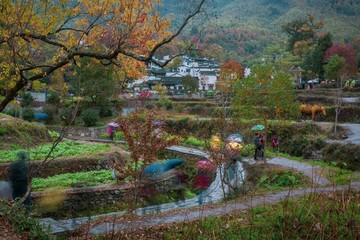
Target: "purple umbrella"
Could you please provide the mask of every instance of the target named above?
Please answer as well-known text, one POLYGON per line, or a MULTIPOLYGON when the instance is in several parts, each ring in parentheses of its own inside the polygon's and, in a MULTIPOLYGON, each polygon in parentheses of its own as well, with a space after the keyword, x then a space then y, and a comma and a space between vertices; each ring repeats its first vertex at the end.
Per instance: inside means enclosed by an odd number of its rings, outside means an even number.
POLYGON ((107 125, 111 127, 117 128, 118 126, 119 128, 119 124, 115 122, 109 122, 107 125))
POLYGON ((158 127, 166 125, 166 123, 162 121, 155 121, 154 123, 153 121, 153 126, 156 127, 158 127))
POLYGON ((243 136, 239 134, 232 134, 230 135, 226 138, 227 143, 228 142, 233 142, 242 143, 243 141, 243 136))

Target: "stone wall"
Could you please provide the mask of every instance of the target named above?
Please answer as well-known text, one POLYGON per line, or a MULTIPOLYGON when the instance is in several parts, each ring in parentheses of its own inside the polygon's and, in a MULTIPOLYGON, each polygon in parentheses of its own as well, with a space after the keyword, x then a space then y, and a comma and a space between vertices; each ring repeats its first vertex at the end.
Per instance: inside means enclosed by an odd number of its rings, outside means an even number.
MULTIPOLYGON (((84 172, 89 171, 106 169, 110 169, 111 167, 108 156, 99 156, 96 158, 89 156, 87 157, 82 157, 63 159, 54 159, 43 165, 43 161, 31 161, 30 168, 31 176, 38 178, 44 178, 60 174, 69 173, 84 172)), ((8 180, 9 170, 11 163, 0 163, 0 180, 8 180)))
MULTIPOLYGON (((146 198, 158 192, 164 193, 172 189, 177 183, 177 177, 169 170, 165 176, 164 174, 160 180, 145 181, 146 184, 138 188, 134 188, 128 184, 110 184, 91 187, 73 188, 65 190, 58 197, 58 193, 50 193, 50 198, 51 199, 64 199, 60 205, 56 208, 56 212, 60 212, 64 211, 64 213, 95 209, 101 207, 108 206, 116 203, 120 203, 124 201, 133 199, 134 195, 134 191, 139 191, 138 194, 142 197, 146 198)), ((99 159, 90 159, 84 160, 77 159, 57 160, 48 165, 46 165, 47 169, 40 171, 44 174, 51 174, 54 172, 60 173, 63 171, 68 173, 70 168, 72 172, 77 172, 82 170, 101 169, 109 169, 108 158, 106 157, 99 159)), ((186 161, 196 161, 201 160, 205 157, 190 154, 175 152, 171 150, 167 150, 166 152, 174 154, 182 159, 186 161)), ((49 202, 48 200, 42 201, 43 197, 45 196, 49 197, 45 192, 32 192, 31 195, 33 202, 37 209, 41 212, 41 208, 38 207, 40 202, 49 202)), ((51 215, 51 207, 45 207, 44 212, 51 215)), ((39 177, 40 177, 41 173, 34 173, 39 177)))
MULTIPOLYGON (((113 204, 122 202, 124 199, 131 200, 134 198, 136 189, 127 184, 109 184, 105 185, 77 189, 75 188, 65 190, 61 193, 57 192, 50 193, 50 195, 43 192, 34 192, 30 194, 34 205, 41 212, 42 207, 47 212, 49 212, 50 207, 46 206, 41 207, 40 202, 44 203, 50 201, 43 201, 45 195, 48 199, 65 198, 65 199, 55 210, 59 212, 63 211, 67 213, 72 212, 95 209, 113 204)), ((152 195, 158 192, 166 192, 172 189, 177 179, 173 174, 158 181, 150 181, 139 188, 138 196, 143 197, 147 197, 150 189, 152 195)))
MULTIPOLYGON (((106 126, 102 127, 87 127, 89 128, 83 127, 71 127, 68 131, 66 137, 74 137, 93 138, 100 138, 102 134, 106 134, 106 126)), ((48 127, 49 130, 60 132, 61 130, 61 128, 53 127, 48 127)))

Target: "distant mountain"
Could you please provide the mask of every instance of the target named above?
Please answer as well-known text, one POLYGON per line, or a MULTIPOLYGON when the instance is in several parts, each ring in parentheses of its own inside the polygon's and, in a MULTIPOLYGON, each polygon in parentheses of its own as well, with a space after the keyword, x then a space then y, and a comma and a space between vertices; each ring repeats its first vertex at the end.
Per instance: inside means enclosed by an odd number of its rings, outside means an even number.
MULTIPOLYGON (((203 49, 204 55, 213 55, 220 60, 225 59, 248 59, 255 56, 267 46, 273 43, 286 40, 287 37, 281 28, 282 25, 296 19, 305 19, 308 13, 314 16, 316 21, 325 20, 325 25, 321 32, 330 32, 335 42, 350 42, 360 36, 360 1, 342 0, 236 0, 209 0, 206 5, 206 10, 208 14, 208 23, 204 25, 196 24, 192 25, 186 35, 187 38, 192 37, 196 37, 200 39, 199 44, 203 49)), ((170 12, 171 16, 176 16, 176 13, 170 12)))

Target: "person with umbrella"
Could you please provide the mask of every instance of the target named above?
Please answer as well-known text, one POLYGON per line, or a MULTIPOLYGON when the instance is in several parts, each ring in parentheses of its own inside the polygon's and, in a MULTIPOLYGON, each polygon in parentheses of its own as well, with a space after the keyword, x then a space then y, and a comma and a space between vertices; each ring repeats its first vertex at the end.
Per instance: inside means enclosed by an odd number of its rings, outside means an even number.
POLYGON ((110 122, 109 124, 108 122, 107 133, 108 134, 111 141, 115 140, 114 139, 114 137, 116 130, 116 128, 119 127, 119 124, 115 122, 110 122))
POLYGON ((259 143, 260 143, 259 133, 256 132, 254 135, 254 160, 257 161, 258 159, 258 155, 261 149, 261 147, 259 143))

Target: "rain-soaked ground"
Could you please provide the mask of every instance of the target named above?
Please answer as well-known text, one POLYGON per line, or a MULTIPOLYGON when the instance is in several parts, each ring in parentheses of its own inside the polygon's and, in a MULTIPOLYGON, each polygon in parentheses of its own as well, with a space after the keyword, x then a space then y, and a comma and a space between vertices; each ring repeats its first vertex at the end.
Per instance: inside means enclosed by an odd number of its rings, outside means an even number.
MULTIPOLYGON (((319 186, 331 184, 328 180, 322 176, 322 169, 320 168, 301 163, 280 157, 276 157, 268 160, 267 162, 296 169, 302 172, 313 180, 313 188, 309 188, 301 190, 287 191, 274 194, 270 194, 257 199, 253 199, 248 202, 242 203, 235 203, 213 208, 205 208, 208 210, 204 210, 193 207, 197 207, 221 201, 228 190, 227 188, 222 189, 220 178, 220 169, 218 169, 215 179, 208 188, 199 195, 191 199, 187 199, 184 201, 163 204, 139 208, 135 211, 138 216, 148 216, 145 221, 143 217, 141 221, 124 222, 116 224, 112 221, 108 223, 103 223, 92 227, 89 231, 90 234, 100 234, 112 231, 125 230, 130 230, 137 227, 154 226, 161 223, 169 223, 197 219, 203 217, 225 214, 234 210, 247 208, 251 206, 255 206, 262 203, 278 201, 288 196, 297 196, 314 191, 328 191, 335 188, 318 188, 319 186), (165 213, 171 210, 177 210, 181 210, 188 209, 188 210, 166 216, 161 216, 161 213, 165 213)), ((123 211, 100 215, 57 221, 51 218, 45 218, 40 221, 46 226, 50 225, 53 233, 56 234, 71 231, 88 222, 103 217, 110 217, 111 220, 127 213, 123 211)), ((235 184, 241 184, 244 177, 245 178, 241 161, 238 161, 228 168, 229 181, 235 184)), ((170 148, 175 151, 184 152, 202 156, 209 157, 206 153, 196 149, 178 146, 174 146, 170 148)), ((242 159, 250 164, 255 162, 250 159, 242 159)))
MULTIPOLYGON (((275 193, 270 193, 264 196, 253 198, 245 202, 228 203, 208 208, 199 207, 200 205, 205 206, 209 204, 218 202, 223 199, 223 194, 220 182, 219 169, 215 179, 207 190, 202 193, 202 195, 179 203, 170 203, 136 209, 136 213, 140 216, 146 216, 137 221, 127 221, 119 222, 111 221, 92 226, 89 230, 89 233, 94 235, 107 233, 115 231, 124 230, 130 231, 140 227, 155 226, 162 224, 194 220, 209 216, 224 215, 236 211, 253 207, 263 204, 274 203, 289 197, 295 197, 314 192, 328 192, 340 190, 346 190, 350 188, 360 190, 360 182, 354 182, 345 186, 331 186, 331 184, 327 179, 323 177, 323 169, 281 157, 277 157, 267 160, 270 163, 292 168, 302 172, 312 179, 312 187, 296 190, 286 191, 275 193), (170 210, 177 210, 175 209, 183 210, 170 214, 165 214, 170 210), (152 213, 160 213, 155 215, 152 213)), ((45 218, 40 221, 46 226, 50 226, 54 234, 71 231, 90 221, 100 218, 107 217, 114 219, 118 216, 126 215, 126 212, 116 212, 112 213, 88 217, 57 221, 51 218, 45 218)), ((355 144, 360 144, 360 124, 339 124, 348 129, 349 133, 347 139, 340 142, 349 142, 355 144)), ((175 151, 184 152, 201 156, 207 158, 208 154, 199 150, 178 146, 174 146, 169 148, 175 151)), ((243 174, 242 163, 238 163, 232 167, 233 174, 229 173, 233 181, 237 181, 241 185, 241 174, 243 174)), ((244 162, 255 163, 250 159, 243 159, 244 162)), ((332 124, 330 123, 317 123, 320 124, 332 124)))

